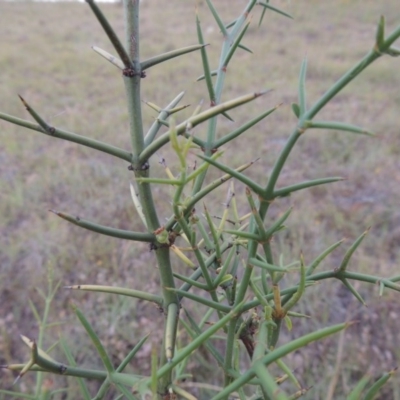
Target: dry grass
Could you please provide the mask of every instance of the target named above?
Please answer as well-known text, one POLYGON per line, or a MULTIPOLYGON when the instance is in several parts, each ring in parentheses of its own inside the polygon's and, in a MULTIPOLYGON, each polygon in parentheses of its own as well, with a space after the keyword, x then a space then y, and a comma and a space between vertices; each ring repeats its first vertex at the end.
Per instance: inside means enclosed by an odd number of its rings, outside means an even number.
MULTIPOLYGON (((156 291, 157 281, 154 259, 147 247, 86 232, 59 220, 46 210, 55 209, 81 215, 105 225, 128 229, 141 229, 129 195, 128 186, 132 177, 125 164, 99 153, 0 122, 0 214, 1 218, 0 283, 0 363, 25 359, 26 353, 15 334, 22 333, 35 337, 38 330, 27 302, 29 298, 41 305, 34 287, 44 287, 46 266, 51 265, 62 284, 79 283, 113 284, 156 291)), ((308 262, 328 245, 346 236, 350 242, 369 226, 373 229, 353 260, 351 269, 385 275, 394 274, 399 262, 399 163, 400 143, 398 110, 400 103, 398 60, 383 58, 353 83, 325 109, 321 118, 357 123, 379 134, 374 139, 333 132, 311 131, 300 141, 282 174, 280 185, 326 176, 346 176, 347 181, 299 193, 272 206, 276 215, 294 204, 294 210, 285 233, 277 237, 273 248, 276 254, 284 253, 288 261, 302 249, 308 262)), ((94 44, 111 52, 110 44, 84 4, 19 3, 0 3, 0 110, 29 119, 17 97, 17 92, 56 126, 108 142, 128 149, 127 119, 122 82, 116 70, 89 49, 94 44)), ((301 2, 275 1, 295 16, 295 22, 268 14, 266 23, 259 29, 252 27, 246 41, 253 49, 254 56, 242 51, 229 68, 224 100, 261 88, 275 88, 266 98, 232 113, 236 122, 220 121, 220 134, 232 129, 265 109, 284 101, 284 106, 235 145, 226 146, 224 161, 236 166, 244 160, 262 157, 248 175, 264 179, 295 122, 289 104, 296 99, 297 78, 302 59, 307 54, 309 69, 307 83, 310 103, 372 46, 379 14, 386 14, 389 28, 400 21, 397 0, 383 2, 334 0, 327 2, 308 0, 301 2)), ((396 365, 400 346, 398 335, 398 296, 392 294, 378 300, 377 288, 362 288, 370 308, 362 311, 337 284, 311 290, 302 310, 313 315, 312 328, 357 315, 362 322, 345 341, 345 353, 336 399, 353 385, 353 379, 369 369, 374 376, 396 365)), ((154 309, 141 303, 107 296, 67 293, 60 289, 54 304, 51 320, 68 320, 67 325, 49 330, 49 345, 60 331, 75 345, 79 361, 92 366, 99 363, 68 307, 70 301, 78 303, 93 322, 117 361, 144 331, 151 331, 161 318, 154 309)), ((142 58, 196 42, 193 2, 152 0, 142 3, 142 58)), ((182 90, 186 91, 185 101, 194 105, 207 95, 204 84, 193 82, 201 74, 200 55, 191 55, 152 69, 143 83, 142 99, 165 105, 182 90)), ((306 399, 322 399, 334 368, 336 340, 313 346, 294 357, 303 381, 315 387, 306 399), (326 376, 314 375, 327 370, 326 376)), ((200 11, 209 46, 210 57, 217 63, 220 36, 202 3, 200 11)), ((118 5, 101 5, 122 36, 122 8, 118 5)), ((217 0, 216 4, 227 21, 237 13, 230 0, 217 0)), ((161 214, 168 217, 168 190, 158 191, 161 214)), ((399 399, 400 387, 394 380, 386 399, 399 399)), ((310 323, 297 323, 293 334, 309 331, 310 323)), ((12 377, 1 372, 0 387, 9 387, 12 377)), ((26 391, 34 377, 28 375, 22 380, 21 389, 26 391)), ((150 125, 155 113, 145 108, 146 127, 150 125)), ((152 162, 155 174, 164 174, 155 158, 152 162)), ((141 367, 148 367, 146 349, 142 352, 141 367)), ((168 152, 162 152, 172 167, 175 161, 168 152)), ((337 258, 331 257, 327 268, 333 266, 337 258)), ((204 133, 201 127, 195 132, 200 136, 204 133)))

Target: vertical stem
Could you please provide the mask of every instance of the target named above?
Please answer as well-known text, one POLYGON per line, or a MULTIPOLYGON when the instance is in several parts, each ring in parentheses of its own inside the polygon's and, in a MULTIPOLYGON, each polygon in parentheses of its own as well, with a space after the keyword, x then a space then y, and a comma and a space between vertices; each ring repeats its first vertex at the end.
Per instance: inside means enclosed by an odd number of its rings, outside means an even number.
MULTIPOLYGON (((149 177, 149 166, 146 160, 143 164, 138 161, 140 153, 144 150, 144 139, 140 91, 141 79, 143 78, 140 65, 139 28, 139 0, 124 0, 126 39, 127 51, 132 63, 133 74, 129 76, 124 76, 124 82, 126 90, 128 109, 130 134, 132 146, 132 167, 136 177, 149 177)), ((174 292, 166 289, 175 287, 170 259, 170 251, 168 247, 163 247, 160 243, 155 243, 156 248, 155 253, 159 270, 164 302, 164 311, 168 310, 170 304, 176 304, 179 308, 179 302, 178 298, 174 292)), ((154 203, 150 184, 146 183, 140 183, 137 188, 149 231, 155 231, 160 225, 154 203)), ((171 370, 161 378, 158 383, 158 392, 161 399, 167 393, 172 379, 172 370, 171 370)), ((160 365, 166 365, 165 336, 163 342, 163 347, 160 354, 160 365)), ((175 344, 175 337, 167 342, 173 348, 175 344)), ((164 337, 167 333, 165 322, 164 327, 164 337)), ((175 317, 174 322, 177 326, 178 318, 175 317)), ((176 326, 172 331, 176 337, 176 326)), ((168 331, 171 332, 171 326, 168 331)))
MULTIPOLYGON (((224 362, 225 371, 228 371, 232 368, 233 352, 234 352, 235 344, 236 329, 238 318, 234 318, 236 319, 231 320, 228 327, 227 339, 226 340, 225 363, 224 362)), ((232 377, 228 374, 225 372, 225 376, 224 387, 228 386, 232 381, 232 377)))

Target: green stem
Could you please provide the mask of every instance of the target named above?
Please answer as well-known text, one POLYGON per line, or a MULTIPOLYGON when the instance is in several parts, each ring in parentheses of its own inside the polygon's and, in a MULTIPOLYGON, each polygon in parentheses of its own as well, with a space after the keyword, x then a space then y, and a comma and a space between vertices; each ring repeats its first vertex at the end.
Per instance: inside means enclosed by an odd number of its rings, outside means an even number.
POLYGON ((62 139, 95 149, 114 156, 126 161, 131 162, 132 157, 131 153, 124 150, 100 141, 83 136, 79 135, 75 133, 52 127, 51 134, 38 125, 34 123, 0 112, 0 119, 4 120, 13 124, 17 125, 33 130, 43 133, 51 137, 54 137, 62 139))
MULTIPOLYGON (((142 73, 140 64, 139 31, 139 1, 135 0, 124 0, 126 39, 128 54, 133 64, 134 76, 130 77, 124 76, 124 82, 126 87, 131 139, 133 151, 133 156, 132 165, 136 178, 149 177, 149 167, 146 160, 142 162, 139 161, 139 156, 144 148, 144 139, 140 91, 140 86, 142 77, 142 73)), ((175 286, 170 258, 170 249, 156 243, 156 249, 155 253, 159 270, 165 310, 169 309, 170 304, 176 304, 179 308, 179 303, 178 296, 172 291, 165 290, 168 288, 174 288, 175 286)), ((150 183, 143 182, 137 187, 144 214, 146 219, 148 229, 153 232, 160 227, 160 225, 154 203, 150 183)), ((168 370, 168 373, 162 376, 158 383, 158 390, 160 398, 166 394, 172 381, 172 370, 168 370)), ((160 357, 160 366, 165 365, 167 362, 164 340, 163 348, 160 357)), ((178 317, 173 322, 178 324, 178 317)))

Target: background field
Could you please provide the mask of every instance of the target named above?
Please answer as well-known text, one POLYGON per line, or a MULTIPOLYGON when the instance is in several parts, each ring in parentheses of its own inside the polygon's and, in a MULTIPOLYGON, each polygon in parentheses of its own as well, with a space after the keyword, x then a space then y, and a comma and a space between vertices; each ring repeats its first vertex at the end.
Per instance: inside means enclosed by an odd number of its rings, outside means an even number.
MULTIPOLYGON (((47 211, 54 209, 82 216, 102 224, 127 229, 142 229, 128 191, 132 176, 127 165, 97 152, 0 122, 0 364, 25 361, 29 354, 17 334, 37 337, 37 325, 28 303, 29 298, 41 309, 42 303, 35 288, 46 289, 46 271, 50 266, 61 285, 77 283, 110 284, 155 292, 158 280, 153 257, 147 247, 94 234, 70 225, 47 211)), ((369 226, 373 228, 351 263, 350 269, 387 276, 397 274, 400 258, 400 158, 400 60, 384 57, 370 68, 329 105, 318 118, 355 123, 377 133, 376 139, 338 132, 308 131, 299 142, 279 182, 279 186, 325 176, 345 176, 347 181, 299 193, 272 206, 276 215, 294 205, 287 231, 276 237, 273 249, 277 255, 283 253, 287 262, 298 258, 301 248, 308 262, 326 247, 344 237, 350 243, 369 226)), ((285 102, 277 112, 253 129, 234 146, 226 146, 224 161, 233 167, 260 156, 248 175, 264 179, 296 121, 289 107, 296 98, 296 87, 301 60, 308 55, 307 85, 309 102, 314 100, 372 47, 378 17, 386 14, 389 29, 400 23, 398 0, 372 1, 307 0, 272 2, 294 15, 294 22, 270 13, 261 28, 257 29, 256 15, 246 42, 255 54, 240 52, 229 67, 224 100, 262 88, 274 88, 272 93, 231 114, 235 122, 220 119, 219 128, 221 135, 277 103, 285 102)), ((30 119, 17 97, 18 92, 53 125, 130 149, 123 85, 117 69, 94 53, 89 46, 96 45, 111 52, 112 48, 85 4, 16 3, 0 2, 0 111, 30 119)), ((290 358, 305 386, 314 385, 306 399, 323 399, 334 376, 338 376, 335 400, 341 398, 366 371, 375 377, 397 365, 400 355, 400 294, 389 292, 378 298, 378 287, 357 287, 367 300, 368 308, 361 306, 338 284, 321 285, 310 290, 306 300, 297 311, 313 314, 312 327, 355 318, 361 322, 346 333, 339 345, 343 350, 343 359, 337 360, 338 337, 309 347, 290 358), (334 372, 335 364, 340 366, 339 375, 334 372)), ((69 307, 70 301, 78 304, 93 323, 116 361, 146 332, 154 331, 161 317, 156 310, 139 302, 106 295, 72 293, 59 289, 53 307, 50 321, 65 321, 63 325, 48 330, 48 346, 62 333, 75 346, 77 361, 95 368, 99 361, 69 307)), ((193 1, 151 0, 144 2, 141 13, 142 58, 196 43, 193 1)), ((185 115, 206 95, 204 82, 194 82, 201 73, 200 54, 192 54, 150 70, 143 84, 142 99, 164 106, 182 90, 186 92, 184 101, 193 105, 185 115)), ((199 4, 202 25, 210 44, 209 53, 215 67, 221 38, 205 6, 199 4)), ((241 8, 243 1, 216 0, 215 4, 229 22, 241 8)), ((106 4, 101 6, 122 36, 122 6, 106 4)), ((396 376, 382 399, 400 399, 400 378, 396 376)), ((157 201, 167 216, 169 190, 164 188, 157 193, 157 201)), ((142 371, 148 368, 149 343, 140 354, 140 364, 132 367, 142 371)), ((212 383, 212 370, 203 359, 204 368, 194 372, 195 381, 204 376, 212 383)), ((219 198, 206 200, 216 213, 227 192, 224 187, 219 198)), ((323 268, 332 268, 345 250, 346 245, 331 256, 323 268)), ((291 335, 297 336, 311 329, 302 321, 296 323, 291 335)), ((14 377, 1 371, 0 387, 9 388, 14 377)), ((28 391, 34 376, 27 374, 18 385, 22 391, 28 391)), ((145 108, 146 127, 150 125, 156 113, 145 108)), ((156 158, 152 162, 153 173, 162 176, 163 172, 156 158)), ((47 385, 66 385, 72 383, 50 378, 47 385)), ((162 152, 170 166, 176 161, 168 152, 162 152)), ((236 184, 239 200, 243 198, 243 187, 236 184)), ((73 386, 67 396, 71 399, 78 397, 73 386)), ((195 133, 201 137, 204 128, 199 127, 195 133)), ((220 176, 214 170, 210 177, 220 176)))

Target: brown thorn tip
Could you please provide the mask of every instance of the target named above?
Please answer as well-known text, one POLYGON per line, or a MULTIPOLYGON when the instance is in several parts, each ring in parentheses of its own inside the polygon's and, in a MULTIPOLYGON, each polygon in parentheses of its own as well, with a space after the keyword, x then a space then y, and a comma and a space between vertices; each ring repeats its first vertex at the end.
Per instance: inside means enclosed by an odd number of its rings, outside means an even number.
POLYGON ((29 106, 28 105, 22 96, 18 94, 19 97, 21 101, 26 108, 27 109, 29 109, 29 106))
POLYGON ((59 215, 59 212, 55 210, 49 209, 48 211, 53 213, 57 215, 59 215))

